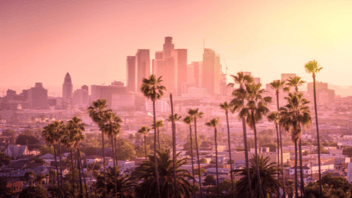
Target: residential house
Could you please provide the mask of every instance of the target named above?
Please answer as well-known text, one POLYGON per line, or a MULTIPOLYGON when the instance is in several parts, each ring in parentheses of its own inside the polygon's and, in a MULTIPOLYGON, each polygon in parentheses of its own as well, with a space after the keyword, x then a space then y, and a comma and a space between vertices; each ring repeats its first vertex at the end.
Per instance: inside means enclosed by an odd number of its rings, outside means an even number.
POLYGON ((22 156, 25 155, 29 155, 30 153, 28 148, 27 145, 11 144, 5 149, 5 151, 3 152, 5 156, 12 157, 12 158, 17 159, 22 156))

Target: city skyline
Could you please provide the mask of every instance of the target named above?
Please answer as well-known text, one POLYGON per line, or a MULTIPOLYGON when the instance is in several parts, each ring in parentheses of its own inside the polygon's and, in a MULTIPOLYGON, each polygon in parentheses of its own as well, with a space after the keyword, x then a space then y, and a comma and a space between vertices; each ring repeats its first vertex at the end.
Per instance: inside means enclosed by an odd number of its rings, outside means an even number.
MULTIPOLYGON (((8 1, 0 3, 0 19, 4 22, 0 31, 0 42, 7 47, 0 48, 0 63, 3 69, 0 75, 1 93, 8 88, 18 90, 29 88, 34 82, 41 82, 47 87, 61 87, 63 77, 68 71, 71 75, 75 91, 83 85, 109 84, 115 80, 126 80, 126 56, 135 54, 137 49, 150 49, 150 61, 163 42, 165 36, 173 37, 176 48, 187 49, 187 65, 194 61, 201 61, 203 52, 203 39, 205 39, 205 47, 220 53, 223 70, 227 65, 229 74, 234 74, 241 70, 252 72, 253 76, 260 76, 263 84, 279 78, 281 73, 295 73, 309 82, 311 77, 301 69, 305 63, 312 59, 316 59, 324 69, 316 80, 337 85, 351 85, 348 80, 350 70, 348 66, 351 59, 348 53, 351 49, 349 36, 352 31, 349 25, 352 19, 348 11, 352 4, 346 1, 270 2, 206 2, 194 1, 185 6, 180 2, 153 1, 138 3, 131 1, 123 3, 109 2, 59 2, 37 2, 8 1), (165 25, 161 28, 158 16, 165 16, 165 25), (70 12, 80 6, 84 8, 74 12, 70 12), (12 82, 13 75, 19 78, 12 82)), ((49 88, 49 92, 61 93, 53 88, 49 88)))

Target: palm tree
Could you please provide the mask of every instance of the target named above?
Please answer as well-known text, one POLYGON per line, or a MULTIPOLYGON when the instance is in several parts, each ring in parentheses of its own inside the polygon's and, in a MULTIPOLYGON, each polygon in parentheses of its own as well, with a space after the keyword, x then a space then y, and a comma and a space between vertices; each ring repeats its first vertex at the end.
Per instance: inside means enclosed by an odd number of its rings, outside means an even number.
MULTIPOLYGON (((112 152, 113 156, 114 167, 116 167, 116 156, 115 152, 114 152, 116 148, 114 148, 114 139, 119 133, 121 129, 121 125, 122 121, 120 117, 115 114, 114 112, 110 111, 105 114, 105 119, 104 117, 105 122, 101 124, 100 128, 103 132, 103 133, 107 134, 111 141, 112 152)), ((117 195, 116 196, 117 191, 117 184, 115 184, 115 198, 117 195)), ((115 173, 115 182, 117 182, 116 170, 115 173)))
MULTIPOLYGON (((125 198, 134 197, 131 188, 133 185, 128 174, 124 175, 120 174, 120 170, 119 166, 114 166, 116 167, 111 167, 109 168, 107 173, 105 173, 107 180, 107 191, 109 192, 108 197, 116 197, 125 198)), ((94 185, 94 186, 97 191, 96 195, 97 194, 99 198, 103 195, 104 187, 104 174, 98 173, 96 173, 95 176, 97 181, 94 185)))
POLYGON ((214 132, 215 144, 216 162, 216 168, 217 184, 217 197, 220 197, 219 183, 218 172, 218 159, 217 142, 217 127, 219 122, 219 118, 215 118, 211 120, 205 124, 206 126, 210 127, 214 127, 214 132))
MULTIPOLYGON (((60 183, 59 175, 60 177, 60 175, 58 170, 56 152, 57 154, 57 152, 54 145, 60 142, 61 137, 65 127, 63 122, 61 121, 54 121, 54 122, 45 127, 42 133, 42 136, 44 140, 52 145, 53 145, 54 149, 55 163, 57 171, 57 181, 59 188, 60 186, 60 190, 62 193, 62 179, 60 183), (61 186, 60 184, 61 182, 61 186)), ((61 158, 61 156, 60 155, 60 166, 61 180, 62 178, 61 158)), ((61 192, 60 194, 62 196, 61 192)), ((61 150, 60 153, 61 155, 61 150)))
POLYGON ((75 134, 75 132, 71 130, 70 131, 66 125, 66 129, 61 140, 61 142, 66 148, 70 150, 71 161, 71 165, 72 181, 72 195, 74 198, 75 194, 74 189, 75 191, 74 184, 75 184, 74 179, 74 166, 73 155, 72 151, 74 144, 73 138, 75 134))
POLYGON ((149 133, 150 129, 145 126, 142 126, 144 127, 140 127, 142 128, 138 130, 138 133, 142 134, 143 135, 144 135, 145 152, 145 157, 147 161, 147 146, 146 142, 147 134, 149 133))
MULTIPOLYGON (((160 120, 156 121, 157 138, 158 144, 158 148, 160 151, 160 128, 164 126, 163 121, 164 120, 160 120)), ((152 128, 153 130, 155 125, 153 123, 152 128)))
POLYGON ((321 170, 320 151, 320 139, 319 135, 318 118, 317 108, 316 99, 316 73, 317 73, 324 68, 320 67, 319 66, 316 60, 312 60, 314 61, 309 61, 309 62, 304 65, 306 66, 304 66, 307 73, 311 73, 312 74, 313 82, 314 100, 315 113, 316 125, 317 134, 318 152, 318 156, 319 174, 319 180, 320 194, 322 194, 322 187, 321 170))
MULTIPOLYGON (((244 86, 246 85, 245 84, 253 82, 253 77, 249 75, 245 75, 243 72, 239 72, 238 71, 237 76, 233 75, 230 76, 234 79, 234 83, 230 83, 227 85, 233 88, 235 84, 239 84, 241 90, 245 91, 244 86)), ((245 98, 245 94, 243 94, 237 95, 236 92, 233 92, 234 99, 230 103, 234 106, 232 110, 232 113, 241 109, 244 103, 245 98), (232 104, 236 103, 236 105, 232 104)), ((247 145, 247 141, 246 124, 245 118, 242 118, 243 136, 244 145, 245 153, 246 168, 249 169, 248 149, 247 145)), ((248 187, 251 186, 251 182, 249 172, 247 177, 248 179, 248 187)), ((250 189, 248 189, 249 193, 248 197, 252 198, 252 195, 250 189)))
MULTIPOLYGON (((293 77, 290 77, 287 81, 286 86, 289 86, 285 88, 286 91, 291 89, 289 88, 294 88, 295 92, 298 92, 298 87, 304 85, 302 84, 306 83, 305 81, 301 80, 301 77, 297 76, 293 77)), ((301 138, 299 138, 298 145, 299 151, 300 165, 300 169, 301 187, 301 196, 303 196, 304 188, 303 171, 302 165, 303 167, 302 160, 302 153, 301 138)))
MULTIPOLYGON (((193 151, 193 147, 192 143, 193 145, 192 134, 192 129, 193 117, 191 116, 186 116, 183 120, 183 122, 187 124, 188 126, 189 124, 190 134, 190 143, 191 157, 192 171, 192 175, 194 178, 194 166, 193 151)), ((193 180, 193 186, 195 186, 195 180, 193 180)), ((192 196, 195 197, 195 195, 192 196)))
MULTIPOLYGON (((284 89, 285 81, 275 80, 269 84, 274 89, 276 93, 276 97, 277 109, 276 116, 275 113, 273 115, 269 115, 268 117, 269 121, 273 121, 274 122, 277 133, 277 137, 278 155, 278 166, 280 163, 280 148, 281 150, 281 168, 283 171, 283 156, 282 141, 280 128, 278 125, 279 116, 278 112, 280 107, 279 102, 279 98, 280 90, 283 89, 284 89)), ((286 196, 285 189, 285 181, 284 174, 282 174, 282 178, 283 190, 284 197, 286 196)))
POLYGON ((202 194, 201 178, 200 163, 199 153, 197 137, 197 126, 196 122, 197 118, 202 118, 203 114, 204 114, 203 112, 199 112, 199 109, 197 108, 195 109, 189 109, 188 114, 192 117, 194 122, 195 136, 195 140, 197 156, 198 167, 199 177, 199 183, 201 198, 203 197, 202 194))
MULTIPOLYGON (((82 131, 84 131, 85 124, 76 116, 71 119, 73 120, 69 120, 68 125, 68 129, 72 134, 71 139, 74 143, 73 148, 77 151, 78 167, 79 172, 80 188, 80 197, 83 197, 82 177, 81 172, 81 156, 79 144, 84 140, 84 136, 82 133, 82 131)), ((88 197, 88 193, 86 192, 87 197, 88 197)), ((86 189, 87 191, 87 186, 86 189)))
MULTIPOLYGON (((226 102, 220 104, 221 109, 225 110, 226 120, 227 124, 228 140, 229 155, 230 163, 230 173, 232 170, 232 164, 231 147, 231 140, 229 127, 228 112, 228 111, 232 109, 233 107, 231 103, 229 104, 226 102)), ((231 182, 232 190, 231 188, 233 198, 234 196, 234 189, 233 180, 233 176, 231 173, 230 177, 231 175, 231 182)))
MULTIPOLYGON (((156 76, 152 74, 149 78, 145 78, 143 79, 143 83, 141 87, 141 90, 145 97, 152 100, 153 104, 153 108, 154 126, 156 126, 156 118, 155 105, 155 101, 160 99, 163 95, 163 91, 167 89, 165 87, 161 85, 162 80, 160 79, 163 77, 156 78, 156 76)), ((157 135, 156 131, 156 127, 154 127, 154 157, 155 163, 154 161, 155 170, 155 174, 157 182, 158 196, 160 198, 161 198, 159 181, 159 177, 157 165, 156 139, 157 135)))
POLYGON ((234 170, 233 172, 242 176, 240 180, 236 183, 236 188, 238 197, 244 197, 249 195, 249 193, 252 192, 254 196, 252 197, 260 197, 258 188, 261 188, 261 192, 265 192, 265 197, 270 197, 274 194, 279 194, 279 189, 282 185, 279 180, 276 179, 275 175, 280 174, 282 170, 274 163, 269 163, 270 159, 271 158, 267 157, 263 158, 261 154, 257 160, 250 160, 250 169, 245 168, 243 169, 234 170), (263 181, 260 186, 257 175, 257 168, 260 172, 260 181, 263 181), (252 181, 250 186, 248 186, 248 179, 252 181), (247 178, 249 171, 250 178, 247 178), (250 192, 248 191, 248 187, 250 190, 250 192), (257 161, 258 163, 254 162, 257 161))
POLYGON ((297 166, 297 144, 301 136, 302 126, 305 127, 309 126, 311 122, 311 119, 309 107, 306 105, 310 102, 303 98, 303 94, 296 92, 294 93, 289 93, 289 95, 286 99, 288 103, 285 107, 280 108, 280 118, 279 122, 282 127, 286 131, 291 133, 292 139, 295 144, 295 189, 296 197, 298 197, 298 189, 297 166))
MULTIPOLYGON (((90 116, 95 123, 98 124, 99 128, 105 121, 105 114, 111 110, 106 110, 107 107, 105 99, 99 99, 95 101, 93 101, 93 105, 88 108, 88 111, 90 116)), ((105 162, 105 157, 104 138, 104 133, 102 130, 102 141, 103 159, 103 165, 104 179, 104 183, 106 184, 106 180, 105 171, 106 173, 105 162)), ((106 185, 105 184, 105 190, 104 193, 106 193, 106 185)))
MULTIPOLYGON (((180 120, 181 118, 181 116, 179 116, 173 112, 173 105, 172 94, 170 94, 171 110, 171 114, 167 120, 170 122, 172 122, 172 130, 173 148, 173 166, 175 166, 176 160, 176 126, 175 122, 180 120)), ((177 189, 176 175, 176 171, 174 168, 174 189, 176 189, 177 189)), ((175 190, 174 193, 175 198, 177 195, 177 191, 175 190)))
MULTIPOLYGON (((246 84, 246 98, 247 102, 242 108, 239 114, 243 119, 243 117, 247 118, 247 123, 249 127, 253 129, 254 133, 255 153, 255 162, 257 163, 258 156, 257 143, 257 136, 256 123, 262 119, 263 115, 266 115, 269 111, 267 107, 267 104, 271 102, 271 97, 263 97, 265 90, 261 88, 261 84, 256 84, 252 83, 254 84, 246 84)), ((257 171, 258 183, 260 187, 261 185, 260 174, 258 165, 257 167, 256 165, 257 171)), ((260 198, 263 198, 263 195, 262 188, 259 188, 259 192, 260 198)))
MULTIPOLYGON (((174 195, 174 187, 173 189, 174 182, 174 178, 173 169, 176 169, 177 185, 177 197, 191 197, 194 190, 194 187, 187 181, 195 179, 190 175, 189 171, 179 168, 183 165, 187 164, 186 159, 184 158, 176 161, 176 167, 173 166, 173 161, 171 157, 171 153, 170 149, 162 149, 161 151, 157 151, 158 156, 157 160, 160 177, 163 180, 160 180, 161 192, 161 196, 164 197, 177 198, 174 195)), ((157 179, 155 177, 155 161, 153 156, 149 156, 149 160, 144 162, 139 166, 135 170, 132 174, 132 179, 135 179, 140 182, 135 189, 137 197, 146 198, 153 198, 158 196, 156 185, 158 185, 157 179)), ((178 157, 179 153, 175 156, 178 157)))

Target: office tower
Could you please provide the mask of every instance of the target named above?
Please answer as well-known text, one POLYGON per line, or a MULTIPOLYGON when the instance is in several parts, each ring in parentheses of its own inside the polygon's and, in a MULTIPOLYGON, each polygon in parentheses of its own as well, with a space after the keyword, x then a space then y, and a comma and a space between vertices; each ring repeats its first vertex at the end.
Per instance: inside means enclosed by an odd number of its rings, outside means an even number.
POLYGON ((194 69, 195 69, 193 64, 189 64, 187 67, 187 83, 191 85, 195 86, 195 77, 194 73, 195 75, 194 69))
MULTIPOLYGON (((316 82, 316 93, 317 103, 320 104, 325 104, 329 102, 333 102, 335 97, 335 93, 334 90, 330 89, 328 89, 328 83, 318 82, 316 82)), ((313 82, 309 82, 311 83, 307 83, 307 93, 309 96, 309 97, 313 99, 314 95, 313 82)))
POLYGON ((171 92, 175 95, 181 95, 184 83, 187 83, 187 49, 174 49, 174 45, 172 42, 172 37, 165 37, 165 41, 163 45, 163 51, 157 51, 155 54, 155 58, 152 62, 152 69, 153 73, 158 77, 162 76, 163 84, 166 88, 165 96, 171 92))
POLYGON ((137 73, 136 66, 136 57, 134 56, 127 56, 126 64, 127 68, 127 91, 132 92, 136 92, 136 71, 137 73))
POLYGON ((145 78, 149 78, 150 74, 150 54, 149 49, 138 49, 138 50, 135 57, 136 57, 135 61, 136 67, 136 74, 135 92, 140 92, 141 87, 143 79, 145 78))
POLYGON ((221 70, 220 57, 214 53, 216 52, 214 51, 206 48, 204 49, 203 58, 202 79, 202 87, 207 89, 207 93, 213 96, 217 94, 220 94, 220 86, 221 70))
POLYGON ((281 76, 281 81, 286 81, 290 79, 291 78, 293 78, 297 75, 293 73, 282 73, 281 76))
POLYGON ((65 77, 63 85, 63 89, 62 96, 63 100, 67 100, 72 99, 73 89, 73 87, 70 75, 68 72, 65 77))
POLYGON ((28 90, 28 101, 30 105, 31 109, 44 109, 48 108, 48 94, 47 90, 43 87, 42 83, 35 83, 35 86, 28 90))
POLYGON ((176 93, 179 97, 182 93, 182 85, 187 82, 187 49, 176 49, 173 51, 175 51, 177 55, 175 58, 175 65, 177 69, 176 79, 177 79, 176 87, 177 89, 177 93, 176 93))
POLYGON ((190 63, 192 64, 194 68, 194 72, 195 86, 199 88, 201 87, 202 83, 202 61, 198 61, 200 62, 194 62, 190 63))
POLYGON ((88 106, 89 102, 88 86, 84 85, 79 89, 75 90, 73 94, 73 100, 74 104, 81 106, 88 106))

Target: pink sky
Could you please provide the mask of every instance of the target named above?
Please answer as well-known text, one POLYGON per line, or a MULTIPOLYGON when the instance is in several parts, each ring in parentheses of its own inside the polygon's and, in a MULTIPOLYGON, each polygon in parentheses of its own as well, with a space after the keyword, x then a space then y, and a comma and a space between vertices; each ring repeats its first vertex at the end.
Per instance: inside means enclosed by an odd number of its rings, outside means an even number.
POLYGON ((75 88, 85 84, 108 84, 114 80, 126 79, 126 56, 135 54, 137 49, 142 48, 151 49, 151 59, 154 58, 154 52, 161 49, 165 36, 173 36, 176 48, 188 48, 188 62, 202 60, 203 37, 205 40, 205 46, 219 53, 223 64, 225 57, 230 75, 242 70, 251 71, 254 76, 260 77, 264 84, 280 78, 280 73, 295 73, 309 81, 312 77, 304 72, 303 65, 310 60, 315 59, 325 68, 318 75, 318 80, 339 85, 352 85, 350 78, 352 71, 351 63, 352 41, 352 1, 276 1, 272 0, 268 1, 206 1, 202 0, 196 1, 148 1, 126 0, 104 1, 31 1, 9 0, 0 2, 0 91, 10 88, 19 90, 33 86, 35 82, 43 82, 44 86, 59 94, 66 72, 70 72, 75 88))

